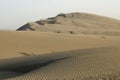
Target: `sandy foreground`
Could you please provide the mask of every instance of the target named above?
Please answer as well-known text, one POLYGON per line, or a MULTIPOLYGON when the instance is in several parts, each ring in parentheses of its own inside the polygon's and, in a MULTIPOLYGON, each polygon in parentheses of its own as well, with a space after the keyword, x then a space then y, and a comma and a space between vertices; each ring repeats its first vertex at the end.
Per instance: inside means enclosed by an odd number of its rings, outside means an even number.
POLYGON ((63 34, 58 34, 45 32, 17 31, 0 31, 0 79, 3 80, 120 80, 120 37, 96 36, 77 35, 63 34))

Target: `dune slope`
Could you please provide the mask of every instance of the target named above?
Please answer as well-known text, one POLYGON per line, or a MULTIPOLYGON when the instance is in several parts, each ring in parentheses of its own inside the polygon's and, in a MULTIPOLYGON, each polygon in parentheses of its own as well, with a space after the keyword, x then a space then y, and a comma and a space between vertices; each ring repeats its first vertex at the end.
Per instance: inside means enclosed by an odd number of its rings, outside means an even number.
POLYGON ((0 39, 1 37, 0 44, 0 79, 3 80, 100 80, 119 80, 120 78, 120 62, 119 64, 120 58, 120 48, 119 44, 120 42, 120 38, 118 37, 98 36, 83 36, 79 35, 61 34, 57 34, 48 32, 44 32, 20 31, 0 31, 0 39))
POLYGON ((0 63, 0 72, 6 72, 8 71, 12 73, 8 75, 10 75, 11 76, 1 77, 0 77, 1 79, 16 80, 100 80, 119 80, 120 76, 120 62, 119 64, 120 58, 120 46, 112 46, 110 47, 102 47, 98 48, 84 49, 69 51, 56 53, 51 55, 51 54, 42 55, 31 57, 23 57, 19 58, 18 57, 19 61, 16 61, 14 60, 18 58, 3 60, 0 61, 5 63, 0 63), (12 76, 11 75, 13 75, 13 73, 16 73, 16 75, 12 76), (32 67, 32 69, 29 68, 32 67), (21 71, 18 70, 21 69, 21 71), (35 67, 36 66, 37 64, 37 67, 35 67), (34 65, 34 68, 33 67, 34 65))
POLYGON ((36 32, 26 31, 28 32, 22 31, 19 32, 15 31, 0 31, 0 58, 4 58, 17 57, 27 55, 25 56, 41 54, 46 53, 51 53, 63 51, 73 50, 77 49, 92 48, 96 47, 107 46, 115 44, 119 44, 116 42, 119 41, 119 36, 117 39, 117 37, 115 38, 102 36, 102 37, 81 36, 77 35, 58 34, 48 33, 40 32, 36 32))
POLYGON ((120 34, 120 29, 119 24, 120 26, 120 20, 110 18, 106 17, 93 14, 83 13, 70 13, 66 14, 60 14, 55 17, 50 18, 42 20, 41 20, 34 22, 30 22, 22 26, 18 29, 16 30, 19 31, 30 31, 28 30, 33 31, 50 32, 57 33, 61 33, 76 34, 93 35, 100 35, 115 36, 119 36, 120 34))

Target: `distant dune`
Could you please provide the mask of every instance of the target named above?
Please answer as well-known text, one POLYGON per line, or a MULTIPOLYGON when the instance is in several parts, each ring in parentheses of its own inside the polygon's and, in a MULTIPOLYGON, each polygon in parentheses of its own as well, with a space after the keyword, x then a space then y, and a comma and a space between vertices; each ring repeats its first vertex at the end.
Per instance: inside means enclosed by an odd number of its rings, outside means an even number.
POLYGON ((34 22, 30 22, 24 25, 18 29, 16 30, 18 31, 22 30, 27 31, 35 31, 48 32, 61 33, 76 34, 93 35, 100 35, 115 36, 119 36, 120 34, 120 20, 118 20, 106 17, 93 14, 83 13, 72 13, 64 14, 62 13, 60 14, 55 17, 50 18, 41 20, 39 21, 34 22))

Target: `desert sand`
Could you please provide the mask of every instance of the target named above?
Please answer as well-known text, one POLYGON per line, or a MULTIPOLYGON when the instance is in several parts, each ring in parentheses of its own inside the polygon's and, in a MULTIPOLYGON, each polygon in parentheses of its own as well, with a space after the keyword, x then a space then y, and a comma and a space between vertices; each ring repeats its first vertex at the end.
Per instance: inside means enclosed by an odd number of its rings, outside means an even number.
POLYGON ((91 48, 104 46, 108 46, 113 44, 117 44, 119 43, 115 41, 119 41, 119 37, 114 37, 114 38, 107 36, 93 36, 75 35, 65 34, 61 34, 45 32, 40 32, 24 31, 19 31, 21 32, 13 31, 0 31, 0 49, 1 55, 0 53, 0 58, 4 58, 17 57, 24 56, 24 55, 20 53, 36 54, 34 55, 40 54, 51 53, 63 51, 75 50, 78 49, 91 48))
POLYGON ((81 13, 75 12, 77 13, 70 13, 66 14, 62 13, 57 15, 58 16, 47 18, 48 19, 43 19, 33 22, 29 22, 26 24, 17 29, 17 31, 36 31, 47 32, 60 33, 75 34, 92 35, 101 35, 116 36, 120 36, 120 29, 119 24, 120 26, 120 20, 115 19, 103 16, 101 16, 94 14, 85 13, 81 13))
POLYGON ((59 34, 43 32, 36 32, 26 31, 28 32, 22 31, 19 32, 15 31, 0 31, 0 38, 1 36, 0 45, 0 75, 0 79, 11 80, 99 80, 97 79, 104 80, 106 79, 111 80, 113 77, 113 80, 119 80, 120 62, 119 64, 120 56, 120 45, 119 47, 120 38, 118 37, 114 37, 104 36, 106 37, 100 36, 91 36, 77 35, 63 34, 59 34), (27 54, 22 54, 22 53, 26 53, 27 54))
POLYGON ((45 20, 29 23, 23 26, 16 31, 0 31, 0 80, 120 80, 120 39, 119 35, 120 33, 120 29, 119 24, 120 26, 120 21, 115 19, 108 18, 106 17, 89 14, 83 14, 76 13, 72 14, 61 14, 56 17, 45 20), (80 24, 76 24, 76 20, 77 21, 79 21, 77 23, 81 23, 80 24), (75 21, 71 23, 71 20, 75 21), (65 18, 61 18, 61 16, 63 17, 65 18), (79 32, 79 31, 79 30, 83 32, 79 32), (57 31, 60 30, 60 32, 57 31), (63 21, 65 20, 66 22, 63 21), (73 30, 72 32, 70 31, 73 30))

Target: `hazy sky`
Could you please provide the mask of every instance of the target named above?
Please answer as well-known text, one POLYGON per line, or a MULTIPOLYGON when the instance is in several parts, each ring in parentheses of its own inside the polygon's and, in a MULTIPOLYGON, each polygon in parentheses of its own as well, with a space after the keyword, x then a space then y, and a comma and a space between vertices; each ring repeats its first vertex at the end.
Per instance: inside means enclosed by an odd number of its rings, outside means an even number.
POLYGON ((25 23, 34 21, 39 20, 43 18, 45 18, 55 16, 60 13, 80 12, 94 13, 95 14, 107 16, 120 19, 120 0, 0 0, 0 29, 9 29, 14 30, 25 24, 25 23))

